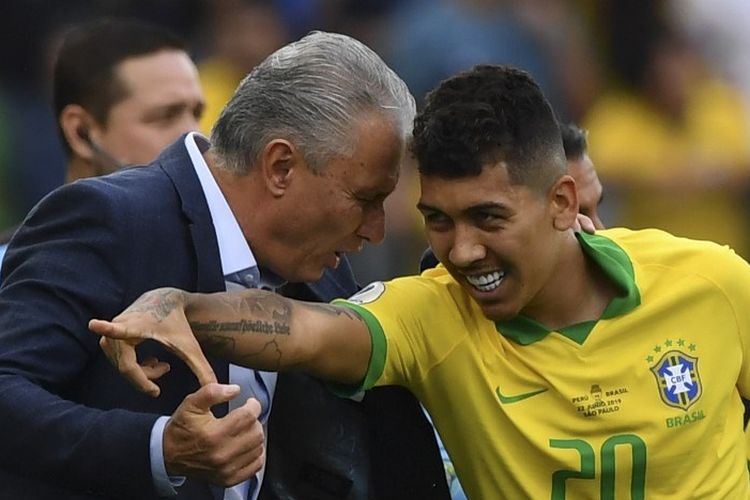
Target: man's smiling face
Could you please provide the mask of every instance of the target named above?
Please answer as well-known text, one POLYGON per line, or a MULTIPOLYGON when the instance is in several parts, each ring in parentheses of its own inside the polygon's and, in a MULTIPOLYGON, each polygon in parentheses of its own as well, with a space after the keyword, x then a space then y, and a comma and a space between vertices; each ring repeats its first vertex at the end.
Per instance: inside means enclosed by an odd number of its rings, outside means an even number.
POLYGON ((456 179, 428 176, 421 176, 422 195, 418 206, 424 217, 427 236, 435 254, 451 274, 480 306, 486 317, 494 321, 510 319, 534 304, 535 299, 552 275, 557 261, 556 255, 560 232, 554 228, 551 199, 548 195, 526 186, 512 184, 503 162, 483 167, 480 175, 456 179))

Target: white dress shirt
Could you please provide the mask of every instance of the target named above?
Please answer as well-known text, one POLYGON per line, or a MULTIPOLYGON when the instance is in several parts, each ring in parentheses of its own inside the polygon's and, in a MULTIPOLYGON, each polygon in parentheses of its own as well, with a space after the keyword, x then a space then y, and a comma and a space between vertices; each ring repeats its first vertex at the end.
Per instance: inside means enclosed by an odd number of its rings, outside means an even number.
MULTIPOLYGON (((222 269, 224 276, 258 265, 234 215, 203 157, 201 153, 209 148, 210 144, 206 138, 197 133, 189 133, 185 139, 185 144, 206 199, 216 234, 222 269)), ((230 411, 244 404, 249 397, 256 397, 262 404, 262 414, 267 418, 262 422, 267 431, 267 420, 275 388, 277 374, 273 372, 258 372, 265 388, 266 394, 256 394, 259 389, 253 370, 229 364, 229 382, 240 386, 241 390, 240 395, 229 403, 230 411)), ((169 489, 165 488, 163 480, 166 474, 161 446, 164 425, 168 418, 162 417, 152 432, 152 470, 159 492, 175 494, 174 486, 179 486, 180 481, 169 480, 169 489), (153 450, 157 442, 159 450, 153 450), (154 464, 155 460, 161 463, 154 464)), ((263 467, 256 475, 257 481, 254 491, 247 491, 251 481, 247 481, 225 490, 225 500, 256 500, 265 470, 263 467)), ((266 284, 261 274, 261 285, 266 284)))

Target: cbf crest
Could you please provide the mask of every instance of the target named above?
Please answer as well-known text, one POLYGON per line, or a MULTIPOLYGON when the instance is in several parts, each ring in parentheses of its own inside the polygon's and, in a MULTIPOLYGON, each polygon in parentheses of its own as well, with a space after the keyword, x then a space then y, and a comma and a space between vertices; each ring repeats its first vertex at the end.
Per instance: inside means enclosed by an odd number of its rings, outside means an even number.
POLYGON ((655 375, 661 398, 666 405, 686 410, 696 402, 702 394, 702 385, 698 369, 698 359, 678 350, 670 350, 663 355, 656 364, 651 366, 651 371, 655 375))

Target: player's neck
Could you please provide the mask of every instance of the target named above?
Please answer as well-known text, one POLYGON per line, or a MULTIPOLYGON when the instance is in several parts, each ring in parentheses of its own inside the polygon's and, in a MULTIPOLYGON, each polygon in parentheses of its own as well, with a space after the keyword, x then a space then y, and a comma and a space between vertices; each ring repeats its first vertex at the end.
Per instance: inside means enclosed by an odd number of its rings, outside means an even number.
POLYGON ((609 303, 617 294, 617 288, 598 265, 586 256, 574 235, 566 241, 562 248, 556 271, 550 280, 534 301, 539 306, 524 313, 552 330, 587 321, 599 319, 609 303))

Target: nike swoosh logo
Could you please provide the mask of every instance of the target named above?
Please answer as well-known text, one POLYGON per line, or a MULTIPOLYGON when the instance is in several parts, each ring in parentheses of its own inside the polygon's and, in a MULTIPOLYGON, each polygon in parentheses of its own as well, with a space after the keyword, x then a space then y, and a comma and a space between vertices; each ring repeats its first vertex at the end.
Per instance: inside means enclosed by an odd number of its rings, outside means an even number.
POLYGON ((496 389, 496 393, 499 400, 501 404, 510 404, 519 402, 537 395, 545 392, 549 389, 545 388, 525 393, 509 396, 503 395, 500 390, 498 385, 496 389))

